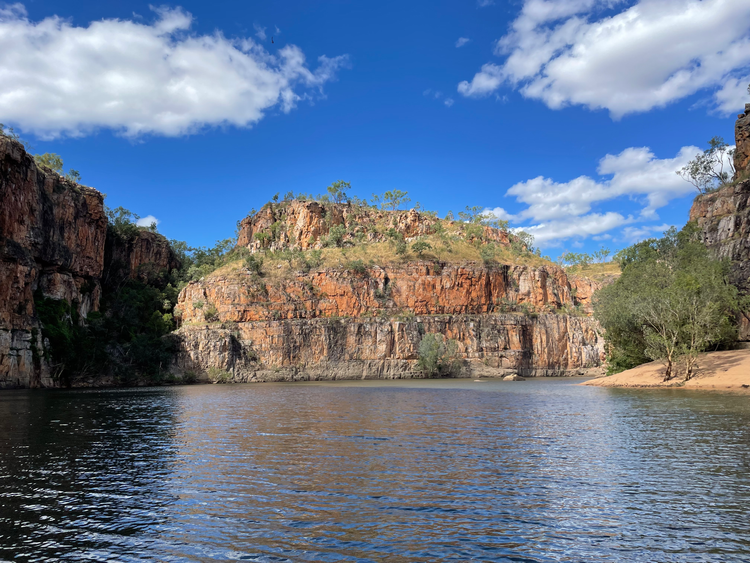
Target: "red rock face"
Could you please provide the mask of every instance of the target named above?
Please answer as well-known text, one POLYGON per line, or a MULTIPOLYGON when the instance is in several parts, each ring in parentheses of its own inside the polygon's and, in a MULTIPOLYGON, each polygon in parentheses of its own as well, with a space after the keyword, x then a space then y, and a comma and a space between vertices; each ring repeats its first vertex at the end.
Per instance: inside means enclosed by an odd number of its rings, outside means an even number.
POLYGON ((181 264, 174 254, 166 238, 157 233, 141 230, 135 239, 125 240, 115 236, 108 236, 105 257, 104 279, 109 281, 111 277, 127 277, 145 282, 154 282, 162 272, 168 272, 174 269, 179 269, 181 264))
POLYGON ((734 162, 737 178, 743 173, 750 173, 750 104, 746 104, 744 113, 739 115, 735 127, 735 136, 736 148, 734 162))
POLYGON ((508 370, 539 375, 563 375, 600 366, 603 359, 603 344, 595 322, 591 318, 565 314, 568 310, 590 315, 592 294, 599 286, 593 281, 576 278, 571 282, 559 267, 498 266, 490 268, 474 264, 439 266, 431 262, 412 262, 400 267, 370 268, 364 276, 337 269, 327 269, 271 281, 244 272, 192 282, 181 292, 177 309, 182 315, 180 369, 200 372, 212 367, 226 369, 230 363, 242 372, 238 380, 273 380, 283 367, 281 378, 391 377, 414 376, 419 343, 424 333, 434 331, 458 342, 461 356, 467 360, 467 374, 504 375, 508 370), (217 323, 235 327, 235 337, 220 329, 217 323), (217 318, 206 324, 206 312, 215 310, 217 318))
MULTIPOLYGON (((288 248, 309 249, 321 248, 325 237, 329 234, 332 227, 342 225, 348 230, 343 241, 350 241, 363 234, 368 242, 382 242, 386 240, 385 227, 392 228, 403 235, 406 240, 425 235, 433 234, 437 220, 429 215, 415 211, 387 211, 370 209, 347 204, 323 204, 318 202, 293 200, 285 203, 267 205, 259 212, 241 221, 237 244, 253 251, 264 249, 279 250, 288 248), (267 241, 262 241, 255 237, 259 233, 270 237, 267 241)), ((484 226, 484 240, 509 245, 508 233, 484 226)))
MULTIPOLYGON (((102 194, 94 189, 70 182, 54 172, 40 170, 33 159, 19 143, 0 136, 0 387, 54 386, 41 353, 43 348, 40 326, 34 310, 34 293, 39 290, 43 295, 76 304, 80 318, 85 319, 89 312, 98 310, 105 267, 105 248, 107 244, 107 224, 102 194)), ((153 233, 142 232, 120 255, 133 277, 144 271, 144 264, 151 263, 153 268, 172 267, 175 261, 164 238, 153 233)))

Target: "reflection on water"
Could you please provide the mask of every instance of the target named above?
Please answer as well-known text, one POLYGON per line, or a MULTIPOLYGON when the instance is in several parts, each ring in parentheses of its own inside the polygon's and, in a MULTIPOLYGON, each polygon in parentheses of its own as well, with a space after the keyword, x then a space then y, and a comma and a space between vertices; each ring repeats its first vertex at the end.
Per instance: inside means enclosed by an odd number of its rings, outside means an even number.
POLYGON ((520 382, 427 381, 187 387, 183 388, 107 391, 4 392, 0 399, 0 559, 22 561, 215 561, 709 561, 750 560, 750 407, 746 397, 681 391, 627 391, 574 386, 570 380, 535 380, 520 382))

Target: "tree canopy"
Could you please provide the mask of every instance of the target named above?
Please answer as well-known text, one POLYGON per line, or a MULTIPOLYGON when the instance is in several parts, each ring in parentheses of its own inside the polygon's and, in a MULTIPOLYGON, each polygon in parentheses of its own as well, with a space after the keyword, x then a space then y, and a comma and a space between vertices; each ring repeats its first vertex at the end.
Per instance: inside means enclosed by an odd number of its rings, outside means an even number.
POLYGON ((629 247, 618 253, 622 274, 615 282, 597 292, 594 302, 595 316, 603 326, 608 347, 608 364, 610 374, 653 360, 662 360, 665 365, 665 381, 676 376, 675 366, 678 362, 686 380, 693 374, 697 353, 733 340, 736 335, 734 315, 739 308, 738 290, 727 281, 728 263, 711 257, 707 249, 700 241, 695 226, 689 223, 682 231, 668 230, 662 239, 649 239, 629 247))

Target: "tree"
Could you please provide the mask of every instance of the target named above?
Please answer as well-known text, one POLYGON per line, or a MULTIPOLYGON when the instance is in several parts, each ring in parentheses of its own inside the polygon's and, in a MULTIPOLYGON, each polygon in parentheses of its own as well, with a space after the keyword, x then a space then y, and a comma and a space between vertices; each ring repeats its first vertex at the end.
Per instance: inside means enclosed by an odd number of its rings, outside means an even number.
POLYGON ((347 192, 351 187, 350 183, 342 180, 339 180, 327 187, 327 190, 330 195, 330 197, 334 202, 339 203, 348 202, 348 197, 347 192))
POLYGON ((399 209, 401 205, 405 205, 411 201, 407 196, 408 192, 398 190, 386 191, 382 198, 383 199, 382 208, 385 209, 389 209, 395 211, 399 209))
POLYGON ((609 372, 621 371, 650 360, 662 360, 665 366, 664 381, 671 380, 675 375, 675 366, 678 360, 684 365, 684 378, 689 379, 693 373, 697 354, 713 346, 731 341, 735 335, 733 317, 739 306, 737 289, 727 281, 728 263, 711 258, 708 251, 699 239, 696 227, 690 223, 679 233, 673 228, 666 232, 663 239, 650 239, 632 246, 619 253, 622 275, 613 283, 597 292, 594 302, 595 315, 604 328, 609 351, 609 372))
POLYGON ((417 254, 419 258, 422 258, 424 253, 428 250, 432 249, 432 246, 428 243, 424 241, 416 241, 411 246, 412 250, 417 254))
POLYGON ((460 361, 458 358, 458 343, 454 340, 448 340, 442 334, 429 333, 424 335, 419 345, 418 352, 419 353, 418 364, 419 370, 427 377, 452 374, 460 370, 460 361))
POLYGON ((721 137, 713 137, 709 142, 709 148, 699 154, 685 166, 676 173, 686 181, 694 185, 700 193, 706 193, 714 190, 728 183, 735 173, 733 161, 735 149, 730 149, 721 137))
POLYGON ((66 179, 73 182, 80 183, 81 179, 81 175, 78 171, 74 169, 70 169, 65 175, 66 179))
POLYGON ((63 162, 62 158, 58 155, 54 153, 46 153, 39 155, 35 155, 34 158, 37 164, 48 168, 58 173, 62 173, 63 167, 63 162))

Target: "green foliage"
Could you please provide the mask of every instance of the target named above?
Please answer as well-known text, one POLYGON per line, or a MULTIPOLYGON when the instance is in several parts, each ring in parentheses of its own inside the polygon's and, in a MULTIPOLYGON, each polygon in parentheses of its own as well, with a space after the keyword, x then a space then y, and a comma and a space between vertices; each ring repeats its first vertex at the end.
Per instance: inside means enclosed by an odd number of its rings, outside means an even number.
POLYGON ((360 258, 355 260, 351 260, 346 262, 345 267, 350 271, 356 274, 361 275, 365 275, 367 272, 367 266, 360 258))
POLYGON ((342 224, 330 227, 328 237, 323 241, 323 245, 327 247, 343 247, 344 238, 347 232, 345 226, 342 224))
POLYGON ((65 175, 65 178, 70 181, 77 183, 81 183, 81 175, 78 171, 74 169, 70 169, 65 175))
POLYGON ((46 153, 39 155, 34 155, 34 159, 38 165, 48 168, 58 173, 62 173, 63 169, 63 162, 62 158, 58 155, 54 153, 46 153))
POLYGON ((448 340, 441 334, 429 333, 424 335, 420 343, 418 351, 419 354, 418 363, 419 370, 427 377, 432 377, 455 374, 460 370, 460 361, 458 358, 458 343, 454 340, 448 340))
POLYGON ((141 218, 136 214, 120 206, 114 209, 105 206, 105 210, 108 220, 108 229, 116 236, 123 240, 131 240, 138 236, 139 228, 136 224, 136 221, 141 218))
POLYGON ((214 304, 209 304, 203 311, 203 317, 206 322, 214 322, 219 320, 218 311, 214 304))
POLYGON ((348 197, 347 192, 351 187, 350 183, 342 180, 339 180, 327 187, 327 191, 330 195, 329 196, 334 202, 339 203, 347 202, 349 198, 348 197))
POLYGON ((17 134, 12 126, 7 126, 0 122, 0 137, 4 137, 13 140, 22 144, 25 148, 27 152, 31 152, 32 148, 30 144, 25 141, 17 134))
POLYGON ((264 261, 262 257, 257 256, 253 254, 247 257, 244 262, 244 266, 248 269, 254 274, 259 276, 263 276, 263 265, 264 261))
POLYGON ((697 353, 730 342, 736 337, 733 318, 739 307, 737 289, 727 282, 728 263, 710 258, 707 248, 699 241, 694 224, 689 223, 681 232, 671 228, 662 239, 649 239, 623 250, 619 259, 623 274, 613 283, 600 290, 595 297, 595 315, 605 329, 608 347, 609 369, 612 373, 633 367, 649 360, 662 360, 665 365, 665 381, 675 376, 674 364, 679 360, 684 364, 684 378, 691 378, 697 353))
POLYGON ((265 247, 267 242, 271 240, 271 236, 267 233, 263 232, 258 232, 254 234, 255 241, 256 240, 260 242, 262 247, 265 247))
POLYGON ((485 265, 490 265, 495 263, 496 249, 494 245, 488 245, 483 246, 480 250, 480 255, 485 265))
POLYGON ((519 229, 510 235, 511 251, 514 255, 520 255, 524 253, 534 253, 534 246, 533 248, 534 239, 533 235, 519 229))
POLYGON ((54 377, 63 384, 69 384, 74 377, 96 376, 111 373, 123 383, 131 382, 137 377, 144 377, 153 382, 159 382, 167 373, 174 349, 173 341, 165 336, 174 329, 173 317, 169 312, 173 307, 176 293, 170 283, 164 291, 136 280, 127 280, 114 287, 103 287, 101 311, 89 313, 84 325, 78 316, 76 303, 71 306, 65 301, 52 299, 39 294, 35 295, 35 306, 42 325, 42 333, 50 345, 43 351, 50 363, 54 377))
POLYGON ((719 188, 730 182, 735 172, 733 162, 735 149, 730 149, 721 137, 713 137, 709 142, 709 148, 699 154, 685 166, 675 173, 694 186, 701 193, 707 193, 719 188))
POLYGON ((214 367, 209 368, 207 373, 209 381, 216 384, 224 384, 229 383, 232 379, 232 373, 227 371, 214 367))
POLYGON ((420 240, 413 243, 411 247, 412 251, 416 253, 419 258, 422 258, 425 252, 432 249, 432 247, 429 243, 420 240))
POLYGON ((398 210, 403 205, 408 204, 411 200, 407 196, 408 192, 397 190, 385 191, 382 197, 382 209, 389 209, 393 211, 398 210))

